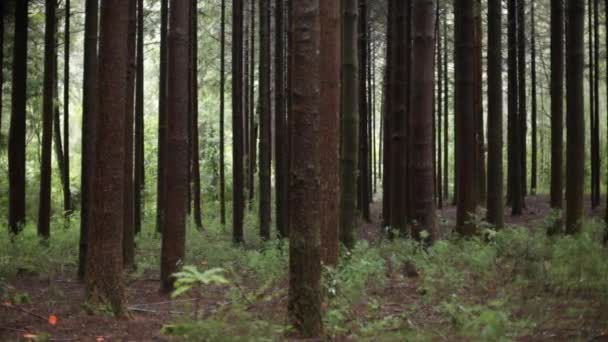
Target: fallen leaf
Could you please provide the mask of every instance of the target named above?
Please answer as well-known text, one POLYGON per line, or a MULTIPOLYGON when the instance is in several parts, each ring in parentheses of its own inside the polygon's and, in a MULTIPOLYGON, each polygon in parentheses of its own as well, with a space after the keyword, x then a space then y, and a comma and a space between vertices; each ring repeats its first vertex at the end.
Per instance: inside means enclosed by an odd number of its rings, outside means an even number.
POLYGON ((11 301, 5 301, 1 304, 4 306, 12 306, 12 305, 11 301))
POLYGON ((48 319, 48 323, 51 325, 56 325, 58 320, 56 315, 50 315, 48 319))
POLYGON ((23 337, 29 341, 31 341, 37 338, 37 335, 31 334, 27 333, 29 334, 24 334, 23 337))

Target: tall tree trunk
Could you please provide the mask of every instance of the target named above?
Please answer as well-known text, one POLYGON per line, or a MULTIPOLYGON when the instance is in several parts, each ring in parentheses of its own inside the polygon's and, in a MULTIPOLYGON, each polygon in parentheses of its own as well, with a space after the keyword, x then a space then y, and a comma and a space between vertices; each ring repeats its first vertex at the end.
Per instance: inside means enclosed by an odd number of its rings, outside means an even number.
MULTIPOLYGON (((256 119, 255 92, 255 43, 256 39, 255 28, 256 8, 255 6, 256 0, 250 0, 251 6, 251 12, 249 18, 249 33, 250 37, 249 62, 248 66, 249 76, 245 90, 247 93, 248 100, 247 104, 248 118, 248 141, 246 144, 248 147, 248 182, 249 192, 248 190, 250 204, 255 200, 255 182, 254 182, 256 167, 256 154, 258 121, 256 119)), ((251 204, 250 207, 253 208, 251 204)))
POLYGON ((359 94, 358 77, 358 27, 357 23, 358 9, 358 0, 345 0, 342 5, 343 20, 342 25, 342 75, 341 90, 342 108, 340 168, 340 226, 339 231, 341 243, 351 250, 355 244, 355 230, 358 222, 357 217, 357 186, 358 152, 359 144, 358 139, 358 98, 359 94))
POLYGON ((476 179, 477 161, 477 153, 469 153, 476 150, 476 122, 477 116, 475 103, 476 91, 476 76, 477 54, 474 46, 476 25, 475 18, 475 0, 455 0, 455 75, 456 80, 455 93, 456 122, 458 135, 457 144, 458 189, 457 200, 458 205, 457 212, 457 231, 462 235, 467 236, 474 235, 477 229, 471 215, 476 213, 478 201, 478 189, 479 183, 476 179))
POLYGON ((144 182, 144 89, 144 4, 143 0, 137 0, 137 59, 135 101, 135 160, 134 183, 134 227, 135 233, 139 233, 141 229, 142 199, 142 193, 145 187, 144 182))
POLYGON ((340 186, 339 182, 340 118, 340 72, 341 58, 340 1, 336 0, 320 1, 321 30, 320 47, 320 89, 322 96, 320 101, 320 139, 318 150, 320 161, 320 208, 323 208, 321 219, 321 235, 322 257, 324 264, 336 266, 338 262, 339 242, 338 230, 339 224, 339 196, 340 186))
POLYGON ((81 212, 78 277, 82 280, 85 276, 88 243, 88 235, 93 223, 94 188, 96 131, 98 105, 98 48, 98 9, 99 5, 97 0, 87 0, 85 4, 85 23, 83 95, 82 144, 81 171, 81 212))
POLYGON ((416 194, 412 209, 412 219, 415 223, 412 228, 414 237, 419 240, 423 239, 429 243, 435 239, 435 204, 434 200, 433 147, 434 138, 432 121, 433 117, 434 62, 435 34, 435 5, 434 0, 413 0, 412 5, 412 65, 416 66, 411 73, 412 80, 411 101, 411 112, 416 114, 411 116, 412 139, 415 143, 412 149, 412 177, 417 181, 412 183, 411 190, 416 194), (429 236, 425 237, 422 232, 426 232, 429 236))
POLYGON ((444 51, 443 62, 443 67, 444 105, 444 131, 443 129, 444 137, 444 173, 443 177, 444 181, 444 193, 445 199, 449 199, 449 163, 448 165, 449 151, 449 101, 450 97, 449 90, 448 61, 448 38, 447 27, 448 23, 447 16, 447 8, 445 11, 445 18, 443 22, 444 51))
POLYGON ((594 171, 595 175, 594 192, 594 197, 591 205, 595 208, 600 205, 601 187, 601 178, 600 137, 599 100, 599 13, 599 7, 598 0, 593 0, 593 25, 594 46, 593 63, 594 69, 593 86, 592 90, 594 102, 593 107, 594 121, 594 129, 591 136, 593 145, 595 146, 592 157, 592 161, 594 161, 594 171))
POLYGON ((532 147, 531 174, 531 193, 535 196, 538 185, 537 175, 538 149, 537 143, 538 137, 537 128, 537 88, 536 90, 537 83, 536 60, 536 50, 535 5, 534 1, 530 1, 531 11, 531 18, 530 22, 531 30, 531 42, 530 46, 531 52, 531 102, 532 147))
POLYGON ((69 102, 70 66, 70 9, 71 11, 70 0, 65 0, 65 18, 64 41, 64 83, 63 104, 64 108, 63 125, 63 144, 64 172, 63 174, 65 187, 64 190, 64 211, 70 214, 73 210, 71 202, 70 175, 70 155, 69 132, 69 115, 70 117, 69 102))
POLYGON ((157 232, 162 232, 164 227, 166 200, 167 168, 167 157, 168 153, 167 146, 167 128, 168 122, 167 99, 167 58, 168 60, 167 45, 168 17, 168 0, 161 0, 161 17, 160 40, 160 62, 159 85, 158 122, 158 140, 157 151, 158 155, 157 178, 156 228, 157 232))
POLYGON ((475 74, 476 79, 475 94, 476 118, 476 147, 478 155, 477 158, 477 175, 479 184, 478 189, 478 204, 485 204, 487 199, 486 194, 487 188, 485 152, 486 152, 484 128, 483 105, 483 82, 482 43, 483 37, 481 0, 476 0, 475 5, 475 45, 476 55, 475 59, 476 63, 475 74))
POLYGON ((508 171, 508 198, 512 208, 512 215, 521 215, 523 208, 523 191, 522 180, 521 143, 520 135, 522 126, 520 121, 521 107, 518 107, 519 88, 518 77, 518 47, 517 40, 518 42, 517 0, 509 0, 508 3, 508 132, 509 136, 508 151, 509 166, 508 171))
POLYGON ((125 146, 120 146, 124 140, 126 128, 127 91, 125 74, 127 74, 128 60, 129 3, 121 0, 102 0, 101 5, 99 56, 99 98, 112 99, 112 101, 99 101, 99 119, 97 123, 96 150, 96 160, 104 160, 95 166, 92 219, 88 239, 86 279, 87 300, 93 303, 108 303, 116 316, 124 316, 126 309, 125 286, 123 276, 123 255, 124 197, 116 194, 122 194, 125 188, 125 146))
POLYGON ((200 167, 199 138, 199 111, 198 90, 199 86, 198 81, 198 1, 191 1, 191 21, 190 32, 191 36, 190 40, 192 52, 191 56, 192 60, 191 89, 191 116, 192 120, 191 125, 191 142, 192 146, 191 165, 191 176, 193 185, 192 192, 194 222, 198 229, 203 229, 202 215, 200 167))
MULTIPOLYGON (((5 10, 6 5, 3 1, 0 5, 0 13, 2 14, 0 17, 0 66, 4 65, 4 44, 5 21, 6 13, 5 15, 6 8, 5 10)), ((2 131, 3 103, 3 91, 0 91, 0 144, 3 143, 3 140, 1 132, 2 131)), ((3 89, 4 81, 4 68, 0 67, 0 89, 3 89)))
POLYGON ((169 13, 170 23, 168 38, 168 54, 169 58, 167 66, 168 78, 167 97, 168 111, 172 114, 168 124, 168 150, 172 152, 167 155, 167 161, 172 167, 167 170, 167 178, 166 225, 163 231, 161 254, 161 290, 167 293, 173 289, 173 275, 178 269, 179 261, 184 260, 185 250, 185 237, 188 185, 187 181, 188 151, 188 91, 188 52, 190 44, 189 25, 191 6, 187 1, 177 0, 171 0, 169 13))
POLYGON ((435 175, 436 179, 437 204, 439 209, 443 208, 443 201, 444 197, 443 192, 443 150, 442 137, 443 93, 442 95, 443 87, 443 73, 442 36, 440 28, 442 19, 441 16, 440 5, 437 3, 436 10, 436 26, 435 30, 436 34, 437 73, 436 74, 437 86, 436 90, 437 94, 435 101, 437 116, 436 134, 437 138, 437 143, 436 147, 437 151, 437 171, 435 175))
POLYGON ((391 117, 393 112, 392 107, 392 97, 391 93, 394 86, 393 68, 392 57, 394 53, 396 40, 395 41, 396 15, 395 1, 389 1, 388 6, 387 21, 385 39, 386 43, 385 62, 385 66, 383 72, 383 101, 381 129, 382 138, 381 143, 383 147, 382 152, 383 169, 382 178, 383 197, 382 200, 382 227, 392 227, 391 218, 392 192, 391 194, 392 184, 391 171, 393 162, 391 159, 392 139, 392 129, 393 125, 391 117))
POLYGON ((551 180, 550 203, 552 209, 559 210, 563 209, 563 173, 564 169, 563 156, 563 126, 564 70, 564 3, 560 0, 551 0, 551 92, 550 96, 551 100, 551 180))
POLYGON ((25 164, 26 160, 25 147, 26 123, 26 102, 27 56, 28 20, 28 1, 18 1, 15 5, 14 38, 12 72, 12 87, 11 114, 9 138, 9 220, 9 227, 12 234, 19 234, 25 223, 25 164))
POLYGON ((321 265, 320 232, 322 209, 318 200, 320 188, 320 173, 318 149, 321 98, 320 89, 320 25, 319 0, 293 1, 292 10, 293 20, 291 24, 294 31, 291 62, 292 78, 291 92, 292 102, 292 115, 289 121, 291 128, 291 137, 290 154, 295 157, 291 159, 289 196, 290 230, 290 269, 288 303, 289 318, 297 333, 303 338, 317 338, 322 335, 323 327, 321 311, 321 265))
POLYGON ((566 35, 566 85, 567 111, 566 115, 567 127, 567 149, 566 196, 567 200, 566 225, 566 231, 571 234, 580 232, 582 228, 583 214, 585 152, 584 97, 583 81, 584 65, 584 20, 585 6, 582 1, 568 0, 566 9, 568 25, 566 35))
POLYGON ((287 141, 287 122, 285 86, 285 55, 284 51, 285 47, 284 0, 277 0, 275 10, 275 82, 275 189, 276 217, 276 227, 279 237, 284 238, 288 238, 288 191, 288 155, 289 151, 287 141))
POLYGON ((526 98, 527 94, 526 73, 527 62, 526 61, 526 42, 525 19, 525 0, 517 0, 517 26, 518 38, 517 36, 518 66, 518 120, 520 128, 517 133, 519 138, 518 143, 518 148, 520 155, 519 163, 521 166, 520 172, 521 176, 520 181, 522 197, 521 197, 522 207, 525 207, 525 196, 527 192, 527 105, 526 98))
POLYGON ((364 220, 370 223, 370 214, 369 207, 370 197, 369 180, 369 159, 368 152, 369 148, 368 143, 368 125, 367 84, 367 27, 368 23, 367 6, 367 0, 359 0, 359 12, 358 21, 359 29, 358 34, 359 73, 359 155, 358 162, 359 166, 358 183, 358 190, 359 194, 358 207, 364 220))
POLYGON ((407 184, 409 177, 407 159, 407 122, 409 118, 409 98, 403 94, 409 94, 410 44, 410 1, 393 0, 394 16, 394 25, 389 66, 390 71, 388 88, 390 101, 389 107, 391 111, 390 116, 391 123, 390 130, 386 132, 391 138, 390 156, 391 160, 390 180, 391 188, 391 197, 390 220, 392 229, 404 236, 407 232, 408 207, 407 184))
POLYGON ((488 176, 487 199, 487 221, 498 229, 503 228, 504 224, 503 179, 503 93, 502 70, 503 59, 502 54, 502 7, 501 0, 488 0, 488 54, 487 58, 488 68, 487 72, 488 92, 488 117, 487 121, 488 143, 488 163, 487 168, 488 176))
POLYGON ((135 87, 136 65, 136 45, 137 5, 136 1, 129 1, 129 23, 127 39, 128 43, 128 66, 126 76, 126 91, 125 134, 124 138, 125 154, 124 175, 125 185, 123 190, 124 202, 124 226, 123 249, 124 253, 123 258, 125 268, 129 268, 134 267, 134 249, 135 245, 134 236, 134 185, 133 181, 134 169, 134 140, 133 136, 134 130, 134 103, 135 87))
POLYGON ((221 0, 221 11, 220 56, 220 125, 219 129, 220 139, 220 154, 219 161, 220 173, 219 186, 220 208, 220 221, 222 225, 226 225, 225 182, 225 102, 225 82, 226 84, 225 67, 226 29, 226 0, 221 0))
POLYGON ((233 26, 232 31, 232 119, 233 141, 233 242, 239 243, 244 241, 243 228, 244 204, 244 198, 243 189, 244 185, 243 154, 243 115, 244 111, 242 99, 242 95, 244 90, 242 73, 243 63, 243 56, 242 52, 243 44, 243 0, 233 0, 232 17, 233 26))
POLYGON ((259 99, 259 129, 260 133, 259 146, 259 187, 260 197, 259 212, 260 234, 261 238, 265 240, 270 240, 271 208, 271 141, 272 137, 271 130, 271 102, 270 66, 271 60, 270 52, 271 48, 270 31, 270 0, 259 0, 259 13, 260 17, 259 28, 260 32, 259 63, 259 89, 258 93, 259 99))
POLYGON ((38 218, 38 235, 47 242, 50 237, 51 188, 51 167, 52 145, 52 130, 54 91, 54 73, 55 60, 57 57, 55 41, 56 29, 56 22, 57 0, 46 0, 45 5, 45 38, 44 71, 43 103, 42 124, 42 147, 40 171, 40 180, 38 218))

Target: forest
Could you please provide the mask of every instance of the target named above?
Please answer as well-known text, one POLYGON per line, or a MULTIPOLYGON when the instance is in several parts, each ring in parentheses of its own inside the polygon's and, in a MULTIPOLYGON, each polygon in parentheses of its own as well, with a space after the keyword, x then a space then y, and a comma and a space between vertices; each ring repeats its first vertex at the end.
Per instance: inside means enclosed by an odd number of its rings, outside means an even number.
POLYGON ((608 341, 608 44, 608 1, 585 0, 0 0, 0 341, 608 341))

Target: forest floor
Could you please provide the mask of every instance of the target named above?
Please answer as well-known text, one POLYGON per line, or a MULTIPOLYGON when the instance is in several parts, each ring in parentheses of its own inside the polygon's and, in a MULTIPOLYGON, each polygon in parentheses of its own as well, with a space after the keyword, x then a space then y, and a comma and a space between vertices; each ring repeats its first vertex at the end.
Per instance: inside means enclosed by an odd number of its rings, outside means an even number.
MULTIPOLYGON (((324 304, 327 340, 350 341, 608 341, 608 253, 598 241, 603 226, 592 219, 581 238, 547 238, 543 228, 551 225, 551 216, 545 196, 529 196, 524 216, 514 218, 507 214, 507 223, 513 228, 498 232, 489 231, 486 239, 460 240, 449 235, 454 224, 455 208, 451 205, 439 211, 440 233, 445 239, 428 250, 412 241, 388 241, 382 232, 379 201, 372 205, 373 222, 361 225, 360 236, 364 242, 348 255, 337 270, 327 270, 323 281, 328 300, 324 304)), ((232 248, 228 233, 222 230, 201 233, 190 229, 188 235, 188 264, 203 270, 220 266, 229 285, 200 286, 180 297, 174 298, 158 293, 158 237, 152 233, 138 237, 138 270, 127 276, 127 293, 130 317, 116 320, 105 307, 94 307, 83 302, 84 289, 75 277, 77 243, 76 230, 58 230, 50 248, 43 248, 30 236, 12 243, 0 240, 0 329, 0 341, 34 340, 39 341, 236 341, 283 340, 290 334, 286 322, 287 280, 287 256, 280 242, 266 244, 251 242, 243 248, 232 248)), ((604 208, 586 210, 589 217, 602 216, 604 208)))

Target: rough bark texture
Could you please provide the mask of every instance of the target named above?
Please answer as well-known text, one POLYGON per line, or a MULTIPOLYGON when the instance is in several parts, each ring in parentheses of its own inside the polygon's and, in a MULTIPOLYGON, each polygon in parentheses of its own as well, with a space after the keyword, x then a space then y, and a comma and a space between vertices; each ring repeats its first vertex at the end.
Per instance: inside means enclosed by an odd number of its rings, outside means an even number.
POLYGON ((272 136, 271 131, 271 78, 270 65, 271 61, 270 56, 271 45, 270 34, 270 0, 259 0, 259 9, 260 17, 259 28, 260 32, 259 65, 259 89, 258 93, 259 99, 259 156, 259 190, 260 194, 259 213, 260 235, 262 239, 266 240, 270 239, 271 209, 271 158, 272 154, 271 145, 272 136))
POLYGON ((321 182, 320 199, 320 206, 323 210, 321 218, 322 259, 325 264, 334 266, 338 264, 339 246, 339 195, 340 187, 339 183, 340 115, 340 69, 341 59, 340 0, 335 0, 320 1, 321 29, 321 54, 320 85, 321 89, 320 126, 320 138, 319 149, 321 182))
POLYGON ((517 163, 520 167, 519 174, 520 179, 515 181, 521 186, 521 201, 522 209, 525 205, 524 201, 527 190, 527 105, 526 98, 527 94, 526 73, 527 64, 526 59, 525 4, 525 0, 517 0, 517 44, 518 60, 517 64, 518 68, 518 121, 519 129, 517 132, 519 138, 517 147, 520 155, 517 163))
POLYGON ((449 166, 448 162, 449 150, 449 143, 448 139, 449 133, 449 101, 450 97, 449 90, 448 61, 448 36, 447 29, 448 23, 446 11, 444 23, 443 24, 443 34, 445 42, 444 47, 443 69, 444 71, 443 75, 444 97, 444 128, 443 132, 444 136, 444 173, 443 177, 444 181, 444 193, 445 199, 449 199, 449 166))
POLYGON ((563 173, 564 169, 563 156, 563 127, 564 69, 564 3, 560 0, 551 0, 551 87, 550 91, 551 105, 551 182, 550 201, 552 209, 561 210, 563 207, 563 173))
POLYGON ((476 149, 476 133, 475 124, 476 118, 475 93, 476 82, 475 77, 476 59, 477 55, 474 46, 476 25, 475 20, 475 0, 455 0, 455 77, 456 81, 455 90, 455 97, 456 121, 458 136, 456 149, 458 150, 457 157, 458 176, 457 213, 457 230, 461 235, 468 236, 475 234, 477 230, 472 214, 476 214, 478 189, 479 182, 475 178, 477 167, 477 153, 470 153, 476 149))
POLYGON ((42 146, 40 172, 39 204, 38 213, 38 235, 47 241, 50 236, 51 189, 51 168, 52 146, 52 130, 54 91, 54 73, 55 60, 57 57, 55 44, 57 0, 46 0, 45 5, 45 41, 44 64, 43 109, 42 107, 42 146))
POLYGON ((243 228, 244 202, 244 197, 243 190, 244 186, 243 153, 243 109, 242 96, 244 88, 242 75, 243 63, 242 46, 243 48, 243 0, 234 0, 232 11, 232 86, 232 118, 233 140, 233 242, 239 243, 244 241, 243 228))
POLYGON ((98 51, 97 47, 98 39, 98 0, 87 0, 85 4, 85 31, 83 91, 82 151, 81 164, 81 217, 79 251, 79 260, 78 275, 80 279, 84 279, 86 267, 86 258, 88 246, 88 233, 92 224, 94 183, 96 132, 97 113, 98 107, 98 51))
POLYGON ((18 234, 22 229, 25 222, 25 161, 26 105, 27 51, 28 23, 28 1, 17 1, 15 7, 14 39, 13 51, 11 117, 10 123, 9 142, 9 224, 10 231, 14 234, 18 234))
POLYGON ((318 52, 320 47, 320 25, 319 0, 293 1, 292 14, 293 44, 290 65, 292 71, 291 90, 292 104, 290 122, 291 141, 290 150, 292 155, 289 182, 290 243, 288 311, 290 321, 301 338, 318 338, 322 335, 323 329, 321 310, 321 264, 320 231, 322 209, 318 200, 320 176, 318 149, 320 114, 320 56, 318 52))
POLYGON ((407 195, 408 168, 407 161, 407 137, 406 133, 409 109, 409 98, 405 95, 409 86, 409 65, 410 45, 410 0, 404 1, 394 0, 394 35, 391 40, 392 48, 389 63, 390 74, 389 79, 390 118, 391 121, 387 131, 391 138, 390 156, 391 160, 390 181, 391 186, 390 215, 391 228, 402 234, 406 234, 406 225, 408 216, 407 195))
POLYGON ((288 157, 289 149, 287 135, 287 121, 285 85, 285 47, 284 0, 277 0, 275 11, 275 101, 275 181, 276 227, 279 238, 288 238, 288 157))
POLYGON ((123 142, 125 148, 124 181, 125 186, 123 190, 124 202, 124 218, 123 255, 124 266, 128 268, 134 267, 135 242, 134 215, 134 184, 133 180, 134 170, 134 103, 135 87, 136 65, 136 45, 137 5, 136 1, 129 1, 129 23, 127 39, 128 59, 128 66, 126 76, 126 87, 125 134, 123 142))
POLYGON ((593 100, 592 111, 592 115, 593 129, 591 133, 591 143, 593 147, 591 156, 592 164, 592 172, 595 180, 592 185, 592 207, 595 208, 600 204, 601 188, 601 180, 600 135, 599 102, 599 13, 599 0, 593 0, 593 21, 592 25, 593 41, 593 55, 589 57, 593 60, 593 72, 591 92, 593 100))
POLYGON ((166 156, 168 164, 172 166, 167 171, 167 193, 165 226, 163 232, 161 253, 161 291, 168 292, 172 290, 174 279, 172 275, 178 271, 180 263, 184 260, 185 250, 185 236, 188 186, 187 179, 188 153, 188 62, 189 38, 189 22, 191 6, 188 2, 180 0, 170 0, 170 24, 168 36, 168 70, 167 103, 170 116, 168 123, 168 150, 172 152, 166 156))
POLYGON ((121 0, 102 0, 101 5, 99 56, 99 98, 112 99, 112 101, 99 101, 99 115, 97 123, 96 150, 96 160, 100 161, 95 167, 93 202, 94 207, 88 239, 89 245, 87 257, 86 280, 87 300, 93 303, 104 303, 111 307, 115 315, 119 316, 125 314, 125 288, 123 276, 123 255, 124 197, 120 195, 125 187, 125 148, 116 143, 124 141, 126 120, 126 76, 128 63, 127 44, 129 3, 121 0))
POLYGON ((411 130, 414 143, 412 150, 412 177, 417 180, 411 184, 410 190, 415 193, 412 209, 412 235, 419 240, 423 239, 428 243, 433 242, 435 235, 434 169, 433 164, 434 157, 433 148, 433 108, 435 27, 435 5, 434 0, 412 0, 412 65, 416 66, 411 73, 412 80, 411 99, 411 130), (422 232, 426 232, 427 237, 422 236, 422 232))
POLYGON ((584 103, 583 81, 584 67, 584 13, 585 7, 584 2, 577 0, 567 0, 567 13, 566 52, 566 85, 567 111, 566 115, 567 133, 567 148, 566 197, 567 201, 566 224, 566 232, 571 233, 578 233, 582 230, 583 212, 584 178, 585 156, 584 150, 585 146, 584 103))
POLYGON ((537 81, 536 58, 536 40, 535 5, 534 1, 530 1, 531 11, 530 30, 531 42, 530 46, 531 62, 531 112, 532 140, 531 175, 531 183, 530 188, 533 195, 535 196, 538 185, 538 149, 537 142, 538 144, 537 119, 537 81))
POLYGON ((522 168, 520 148, 521 124, 519 118, 520 110, 519 112, 518 101, 519 94, 517 46, 517 4, 516 0, 508 0, 508 135, 508 198, 512 208, 512 215, 522 215, 523 203, 522 168))
POLYGON ((487 121, 488 141, 488 163, 487 168, 488 176, 487 199, 487 221, 498 229, 504 227, 503 178, 503 93, 502 70, 503 59, 502 58, 502 6, 500 0, 489 0, 488 3, 488 73, 487 77, 488 83, 488 117, 487 121))
POLYGON ((436 91, 437 96, 434 102, 437 120, 436 126, 437 130, 435 133, 436 137, 436 157, 437 169, 435 173, 436 195, 437 205, 439 209, 443 208, 443 201, 444 197, 443 192, 443 150, 442 137, 443 103, 443 62, 442 57, 443 41, 440 27, 442 21, 439 3, 436 7, 436 24, 435 31, 437 36, 436 39, 436 66, 437 70, 436 75, 437 84, 436 91))
POLYGON ((166 199, 167 169, 167 156, 168 152, 167 147, 167 128, 168 122, 167 99, 167 57, 168 59, 167 46, 168 16, 168 0, 161 0, 161 16, 160 39, 160 62, 159 85, 158 132, 158 137, 157 154, 158 152, 157 181, 156 224, 156 232, 162 232, 164 225, 166 199))
POLYGON ((342 82, 341 87, 342 108, 340 170, 340 226, 339 230, 340 240, 348 249, 353 248, 355 244, 355 230, 358 223, 357 203, 358 141, 358 81, 358 55, 357 51, 358 29, 357 23, 358 7, 358 0, 345 0, 343 4, 342 63, 342 82))
POLYGON ((144 180, 144 87, 144 4, 143 0, 137 0, 137 61, 135 93, 135 156, 134 179, 134 229, 135 233, 139 233, 141 229, 142 201, 142 193, 145 187, 144 180))

